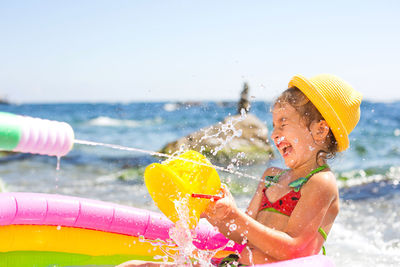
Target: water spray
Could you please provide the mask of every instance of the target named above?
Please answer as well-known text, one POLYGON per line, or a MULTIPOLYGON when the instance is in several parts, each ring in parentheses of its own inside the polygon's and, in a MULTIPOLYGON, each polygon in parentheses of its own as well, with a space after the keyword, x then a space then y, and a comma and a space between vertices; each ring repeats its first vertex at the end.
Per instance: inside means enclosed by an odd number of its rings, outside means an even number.
MULTIPOLYGON (((201 162, 198 162, 176 156, 153 151, 116 145, 75 139, 73 128, 68 123, 13 114, 12 113, 0 112, 0 150, 7 151, 27 153, 61 157, 69 153, 72 149, 74 144, 106 147, 120 150, 136 152, 169 159, 177 159, 202 165, 209 166, 201 162)), ((257 181, 260 179, 254 176, 235 171, 234 170, 213 165, 215 169, 242 177, 250 178, 257 181)))

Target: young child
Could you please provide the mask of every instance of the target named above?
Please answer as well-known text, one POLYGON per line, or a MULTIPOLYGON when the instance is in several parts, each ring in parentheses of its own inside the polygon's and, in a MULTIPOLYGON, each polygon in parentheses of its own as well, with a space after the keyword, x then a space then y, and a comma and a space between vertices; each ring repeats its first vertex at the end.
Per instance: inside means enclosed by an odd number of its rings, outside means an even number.
POLYGON ((206 212, 207 219, 229 238, 239 243, 245 241, 247 245, 240 255, 226 258, 221 265, 234 261, 246 265, 267 263, 312 255, 319 253, 337 215, 339 210, 339 197, 335 177, 325 162, 338 151, 344 151, 349 145, 348 136, 359 121, 360 113, 361 94, 344 81, 332 75, 322 74, 309 79, 299 75, 293 77, 289 84, 289 88, 278 97, 273 106, 273 130, 271 137, 284 160, 287 170, 272 168, 266 170, 246 213, 238 210, 230 193, 224 188, 225 198, 211 204, 206 212), (229 231, 229 222, 237 225, 235 232, 229 231))
MULTIPOLYGON (((225 186, 223 188, 224 198, 210 204, 203 216, 223 234, 234 242, 246 244, 240 255, 231 255, 223 259, 217 266, 229 266, 262 264, 317 254, 319 253, 339 211, 339 197, 335 177, 325 161, 337 152, 344 151, 349 145, 348 136, 359 121, 360 115, 361 94, 356 91, 348 84, 336 76, 325 74, 308 79, 299 75, 294 76, 289 83, 289 88, 278 97, 273 106, 273 130, 271 137, 289 169, 269 168, 265 171, 246 213, 238 209, 231 194, 225 186), (230 227, 233 223, 237 227, 230 227)), ((154 263, 145 263, 132 262, 122 266, 158 266, 154 263)))

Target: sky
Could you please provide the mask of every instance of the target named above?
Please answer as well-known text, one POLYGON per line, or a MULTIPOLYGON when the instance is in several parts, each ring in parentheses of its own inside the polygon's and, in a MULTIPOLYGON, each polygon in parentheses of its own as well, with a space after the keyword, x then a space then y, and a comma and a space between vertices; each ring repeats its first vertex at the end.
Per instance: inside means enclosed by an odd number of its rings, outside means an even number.
POLYGON ((321 73, 332 73, 344 79, 364 95, 364 99, 375 101, 387 101, 400 100, 399 72, 400 68, 400 1, 390 0, 284 1, 244 1, 226 0, 179 1, 175 0, 51 1, 0 1, 0 96, 17 103, 46 102, 107 102, 237 100, 244 82, 249 83, 252 99, 263 101, 272 99, 285 89, 291 77, 297 73, 309 77, 321 73))

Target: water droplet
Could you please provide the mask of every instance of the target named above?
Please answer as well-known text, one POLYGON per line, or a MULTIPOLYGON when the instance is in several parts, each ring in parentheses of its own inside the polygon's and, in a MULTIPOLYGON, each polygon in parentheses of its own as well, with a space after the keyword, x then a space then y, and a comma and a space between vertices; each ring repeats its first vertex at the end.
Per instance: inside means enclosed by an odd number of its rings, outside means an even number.
POLYGON ((56 170, 59 171, 60 170, 60 166, 61 156, 57 156, 57 161, 56 170))
POLYGON ((228 170, 233 170, 235 168, 234 165, 235 164, 229 164, 227 167, 228 170))
POLYGON ((277 144, 279 144, 286 139, 285 138, 284 136, 281 137, 277 139, 277 144))
POLYGON ((231 224, 229 227, 229 229, 231 232, 236 230, 237 229, 237 225, 235 224, 231 224))
POLYGON ((57 230, 61 230, 61 226, 59 224, 57 227, 57 230))
POLYGON ((236 243, 232 240, 229 240, 226 246, 229 247, 233 247, 235 244, 236 243))

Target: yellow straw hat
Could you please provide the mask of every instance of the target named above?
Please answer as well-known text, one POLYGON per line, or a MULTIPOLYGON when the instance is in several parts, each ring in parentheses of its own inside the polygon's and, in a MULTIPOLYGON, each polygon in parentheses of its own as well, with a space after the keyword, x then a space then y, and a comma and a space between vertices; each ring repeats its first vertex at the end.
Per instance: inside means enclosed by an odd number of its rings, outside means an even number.
POLYGON ((301 75, 295 75, 289 83, 289 87, 296 87, 304 93, 310 101, 314 104, 330 127, 338 143, 338 151, 343 151, 349 147, 349 140, 348 136, 357 124, 360 118, 360 107, 362 96, 359 92, 355 90, 347 83, 341 79, 333 75, 327 74, 321 74, 308 79, 301 75))

